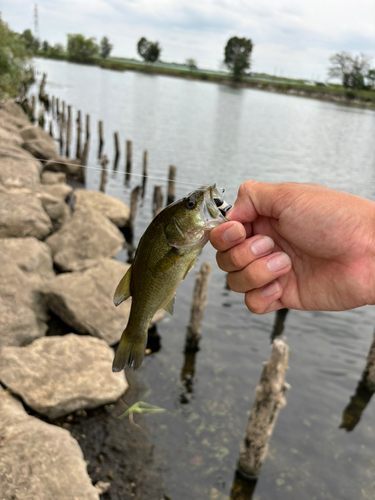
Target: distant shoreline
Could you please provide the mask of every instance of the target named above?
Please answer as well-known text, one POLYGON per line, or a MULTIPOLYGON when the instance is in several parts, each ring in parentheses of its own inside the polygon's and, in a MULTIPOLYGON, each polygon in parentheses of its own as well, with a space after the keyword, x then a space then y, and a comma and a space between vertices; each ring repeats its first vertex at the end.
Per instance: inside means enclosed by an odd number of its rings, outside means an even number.
POLYGON ((239 82, 235 82, 229 77, 201 70, 192 70, 190 71, 163 67, 139 63, 135 63, 119 60, 93 59, 87 62, 70 61, 66 55, 52 56, 38 53, 37 57, 62 61, 91 66, 98 66, 103 69, 107 69, 117 71, 134 71, 149 74, 161 75, 220 84, 238 88, 248 88, 302 97, 317 99, 366 109, 375 110, 375 91, 367 90, 347 90, 340 86, 335 87, 311 85, 307 85, 303 83, 295 83, 292 79, 289 84, 284 81, 264 81, 256 76, 251 78, 247 77, 239 82))

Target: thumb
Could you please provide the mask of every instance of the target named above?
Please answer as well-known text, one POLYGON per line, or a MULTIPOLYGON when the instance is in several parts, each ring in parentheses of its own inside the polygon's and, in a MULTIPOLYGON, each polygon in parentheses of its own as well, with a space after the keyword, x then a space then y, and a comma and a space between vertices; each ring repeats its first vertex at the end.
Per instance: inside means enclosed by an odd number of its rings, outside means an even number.
POLYGON ((239 188, 237 198, 232 209, 228 212, 227 217, 230 220, 235 220, 243 223, 248 222, 252 222, 259 216, 278 218, 282 208, 278 202, 282 199, 285 199, 286 190, 285 189, 285 184, 268 183, 257 181, 245 181, 239 188))

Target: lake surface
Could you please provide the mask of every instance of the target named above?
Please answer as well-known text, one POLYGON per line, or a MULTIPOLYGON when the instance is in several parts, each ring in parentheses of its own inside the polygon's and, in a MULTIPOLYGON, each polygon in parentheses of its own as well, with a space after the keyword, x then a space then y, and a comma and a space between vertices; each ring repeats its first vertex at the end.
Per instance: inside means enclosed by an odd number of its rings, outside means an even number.
MULTIPOLYGON (((169 164, 177 167, 177 196, 182 196, 200 184, 215 182, 226 189, 226 200, 234 201, 238 186, 245 180, 316 182, 375 200, 375 112, 325 102, 247 89, 236 89, 214 84, 127 72, 123 73, 49 60, 35 60, 36 68, 48 73, 47 92, 91 116, 90 156, 86 187, 97 191, 100 181, 97 156, 97 121, 103 119, 105 134, 104 152, 112 164, 114 155, 113 132, 119 131, 121 154, 118 171, 109 175, 105 192, 129 203, 130 192, 142 179, 134 174, 129 188, 124 187, 124 145, 126 138, 133 141, 133 173, 141 175, 143 151, 148 149, 149 173, 146 196, 137 213, 135 238, 137 242, 150 220, 153 185, 160 184, 166 194, 166 180, 169 164)), ((162 349, 146 358, 138 373, 140 379, 152 392, 147 401, 166 409, 165 413, 147 416, 150 438, 155 445, 155 457, 162 472, 168 493, 173 500, 224 498, 230 494, 238 454, 264 361, 268 359, 275 313, 257 317, 245 308, 242 295, 227 290, 225 276, 215 265, 215 252, 208 244, 197 261, 196 270, 204 260, 213 264, 199 352, 196 357, 192 391, 189 395, 179 377, 184 361, 183 350, 195 275, 194 270, 179 288, 173 318, 168 317, 158 325, 162 349)), ((270 444, 269 452, 253 495, 253 500, 375 499, 375 396, 368 404, 352 433, 339 428, 343 412, 361 379, 375 324, 375 308, 366 307, 342 313, 303 312, 290 311, 286 318, 283 333, 291 350, 287 380, 291 387, 287 394, 287 406, 281 410, 270 444)), ((126 260, 125 251, 117 257, 126 260)))

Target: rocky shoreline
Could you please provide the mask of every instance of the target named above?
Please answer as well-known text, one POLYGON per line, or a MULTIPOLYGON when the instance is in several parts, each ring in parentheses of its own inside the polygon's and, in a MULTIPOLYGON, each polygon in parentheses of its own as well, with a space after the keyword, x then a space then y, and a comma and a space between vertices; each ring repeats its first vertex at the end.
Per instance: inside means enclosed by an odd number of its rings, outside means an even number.
MULTIPOLYGON (((0 103, 0 281, 0 498, 26 500, 100 499, 163 498, 161 477, 153 465, 152 448, 140 429, 116 417, 124 411, 123 394, 127 402, 140 397, 135 378, 131 391, 123 373, 112 373, 113 346, 118 342, 129 315, 129 301, 117 310, 112 302, 113 291, 129 266, 112 258, 123 248, 125 241, 122 230, 129 218, 129 209, 123 202, 101 193, 72 188, 66 181, 67 177, 82 179, 82 166, 57 155, 55 141, 41 128, 31 125, 23 110, 12 101, 0 103), (64 325, 63 332, 51 331, 50 316, 64 325), (93 462, 112 464, 109 471, 93 462)), ((160 313, 153 322, 162 318, 160 313)))

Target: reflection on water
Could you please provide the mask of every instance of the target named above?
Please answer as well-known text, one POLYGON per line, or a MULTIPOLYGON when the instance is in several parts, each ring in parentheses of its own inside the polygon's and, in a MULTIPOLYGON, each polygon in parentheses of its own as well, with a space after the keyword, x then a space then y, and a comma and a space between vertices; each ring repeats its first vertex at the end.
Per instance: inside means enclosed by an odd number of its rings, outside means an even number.
MULTIPOLYGON (((200 258, 213 264, 198 360, 186 359, 183 352, 194 279, 189 275, 179 288, 173 318, 166 318, 157 326, 162 342, 157 351, 146 357, 136 376, 151 390, 150 403, 168 410, 164 413, 146 417, 161 472, 170 498, 185 500, 210 498, 211 491, 227 497, 240 490, 233 478, 240 446, 263 362, 269 358, 269 335, 286 335, 291 352, 288 381, 291 385, 287 404, 280 414, 253 498, 257 500, 308 500, 321 498, 346 500, 375 498, 374 469, 375 430, 374 401, 360 389, 358 399, 368 406, 352 434, 338 430, 342 413, 361 376, 375 320, 375 310, 371 307, 345 312, 329 313, 292 311, 258 316, 251 314, 244 305, 242 295, 225 290, 225 276, 216 266, 214 250, 207 244, 200 258), (191 393, 181 389, 181 366, 185 382, 191 376, 191 393), (181 392, 187 395, 190 404, 181 404, 181 392)), ((345 107, 330 103, 246 89, 234 89, 206 83, 126 72, 122 73, 62 62, 39 60, 36 64, 48 73, 46 91, 90 116, 92 125, 88 166, 100 167, 96 156, 99 148, 97 122, 103 120, 103 151, 112 163, 115 158, 113 132, 118 131, 121 151, 125 151, 125 140, 132 140, 132 174, 129 187, 125 187, 125 157, 121 156, 117 169, 108 176, 105 192, 129 204, 132 189, 142 181, 143 151, 148 150, 148 191, 137 211, 133 235, 134 246, 152 218, 152 195, 155 184, 161 185, 165 200, 169 165, 177 165, 176 197, 181 197, 198 185, 215 183, 226 188, 226 200, 233 203, 240 183, 245 180, 314 182, 375 199, 375 115, 373 111, 345 107)), ((100 171, 87 168, 86 187, 97 191, 100 184, 100 171)), ((116 257, 126 262, 126 250, 116 257)))

